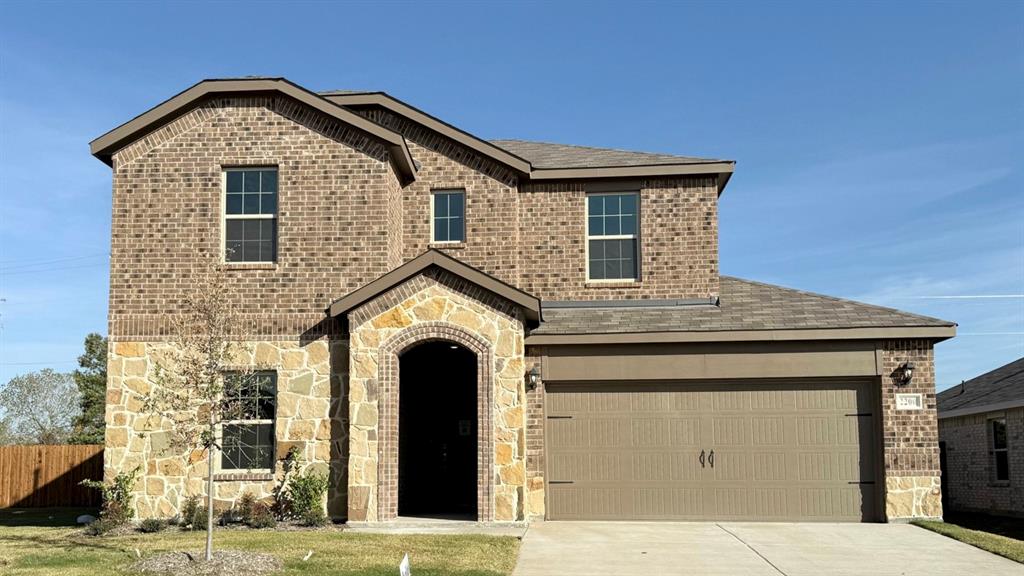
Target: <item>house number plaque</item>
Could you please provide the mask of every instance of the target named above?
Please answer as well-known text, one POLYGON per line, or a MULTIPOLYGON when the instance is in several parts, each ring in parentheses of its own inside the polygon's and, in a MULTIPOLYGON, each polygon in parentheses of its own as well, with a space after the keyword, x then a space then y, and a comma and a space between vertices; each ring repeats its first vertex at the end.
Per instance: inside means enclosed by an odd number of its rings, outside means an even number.
POLYGON ((896 410, 919 410, 923 409, 923 394, 896 394, 896 410))

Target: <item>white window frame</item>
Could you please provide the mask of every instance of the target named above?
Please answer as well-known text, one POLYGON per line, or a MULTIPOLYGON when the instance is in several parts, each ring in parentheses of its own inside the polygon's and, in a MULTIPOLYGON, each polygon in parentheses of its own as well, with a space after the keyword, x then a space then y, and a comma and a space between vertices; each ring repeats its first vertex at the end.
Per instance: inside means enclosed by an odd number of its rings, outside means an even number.
POLYGON ((641 243, 640 239, 641 221, 641 196, 638 190, 622 190, 620 191, 594 192, 585 192, 583 205, 585 238, 584 240, 585 256, 586 284, 602 284, 635 283, 641 280, 641 243), (589 198, 593 196, 622 196, 625 195, 632 195, 636 197, 636 232, 631 235, 611 235, 591 236, 589 230, 589 198), (636 244, 635 263, 635 276, 631 278, 607 279, 591 279, 590 274, 589 243, 593 240, 619 240, 634 239, 636 244))
MULTIPOLYGON (((265 373, 274 373, 274 419, 235 419, 223 420, 216 424, 215 440, 220 449, 215 459, 215 474, 254 474, 273 473, 275 469, 277 444, 277 425, 278 386, 279 374, 274 370, 255 370, 250 375, 265 373), (259 425, 262 424, 271 424, 271 449, 270 460, 271 466, 267 468, 223 468, 223 426, 228 425, 259 425)), ((224 373, 223 377, 233 374, 244 373, 240 370, 230 370, 224 373)))
POLYGON ((281 189, 281 174, 278 166, 262 165, 260 166, 235 166, 222 168, 221 203, 221 263, 231 266, 248 265, 276 265, 279 259, 280 253, 279 239, 280 235, 280 222, 276 221, 278 225, 275 229, 274 248, 274 260, 249 261, 227 260, 227 248, 226 229, 228 220, 277 220, 280 209, 281 189), (226 180, 228 172, 265 171, 263 170, 276 170, 278 177, 277 201, 274 214, 228 214, 226 210, 227 200, 226 180))
POLYGON ((989 452, 991 456, 992 476, 992 482, 999 484, 1008 484, 1010 480, 1009 436, 1009 430, 1007 420, 1004 416, 998 416, 987 419, 989 446, 989 452), (995 435, 994 422, 1001 422, 1004 429, 1005 445, 1002 449, 995 446, 995 435), (997 453, 1006 453, 1007 464, 1006 473, 1006 478, 998 478, 997 453))
MULTIPOLYGON (((447 189, 439 189, 431 190, 431 197, 429 209, 430 235, 429 245, 462 244, 466 242, 468 237, 467 216, 468 210, 466 189, 462 188, 451 188, 447 189), (463 213, 462 217, 463 223, 463 240, 451 240, 441 241, 435 239, 435 213, 437 197, 438 194, 454 194, 456 193, 461 194, 463 198, 463 213)), ((448 219, 449 217, 441 217, 448 219)))

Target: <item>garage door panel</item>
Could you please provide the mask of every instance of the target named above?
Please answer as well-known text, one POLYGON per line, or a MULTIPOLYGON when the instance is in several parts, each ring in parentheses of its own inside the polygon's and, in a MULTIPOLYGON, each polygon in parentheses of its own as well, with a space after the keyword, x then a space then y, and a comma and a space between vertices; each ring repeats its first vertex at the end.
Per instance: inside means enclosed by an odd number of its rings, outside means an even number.
POLYGON ((547 429, 548 479, 560 482, 550 485, 548 508, 550 519, 617 519, 848 520, 874 519, 876 503, 873 454, 875 416, 868 381, 852 382, 819 381, 696 383, 547 385, 547 429))

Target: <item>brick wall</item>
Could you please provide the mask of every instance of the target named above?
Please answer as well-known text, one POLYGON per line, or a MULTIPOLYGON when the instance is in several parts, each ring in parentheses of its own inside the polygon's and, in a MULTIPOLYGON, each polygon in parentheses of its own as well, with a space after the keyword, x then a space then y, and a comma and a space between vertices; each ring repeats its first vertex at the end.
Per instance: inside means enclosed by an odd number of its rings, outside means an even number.
POLYGON ((640 281, 621 283, 588 283, 586 277, 586 202, 584 184, 580 182, 540 183, 522 185, 520 197, 521 243, 520 248, 521 276, 520 288, 543 299, 566 300, 594 300, 628 298, 705 298, 719 293, 717 187, 715 178, 694 178, 645 180, 640 183, 640 281))
POLYGON ((215 98, 114 155, 109 334, 115 339, 144 339, 167 332, 162 314, 173 312, 180 299, 213 262, 222 261, 223 168, 235 166, 278 166, 279 176, 278 263, 229 264, 230 283, 237 289, 238 306, 253 312, 254 334, 295 336, 317 327, 329 302, 385 273, 396 258, 387 257, 402 245, 387 224, 398 217, 388 200, 399 196, 391 182, 397 183, 383 147, 343 124, 283 97, 215 98))
POLYGON ((881 342, 882 364, 881 397, 886 516, 890 521, 916 517, 942 517, 935 381, 934 358, 932 342, 925 340, 894 340, 881 342), (916 394, 922 394, 924 402, 923 410, 896 410, 896 394, 916 394), (894 386, 894 376, 898 368, 909 360, 915 367, 911 383, 904 386, 894 386))
POLYGON ((939 438, 945 445, 945 467, 946 475, 943 479, 943 488, 947 493, 947 503, 952 510, 979 511, 1024 515, 1024 407, 1010 410, 948 418, 939 421, 939 438), (995 417, 1004 417, 1007 425, 1007 437, 1009 452, 1009 483, 994 482, 993 462, 990 452, 989 419, 995 417))

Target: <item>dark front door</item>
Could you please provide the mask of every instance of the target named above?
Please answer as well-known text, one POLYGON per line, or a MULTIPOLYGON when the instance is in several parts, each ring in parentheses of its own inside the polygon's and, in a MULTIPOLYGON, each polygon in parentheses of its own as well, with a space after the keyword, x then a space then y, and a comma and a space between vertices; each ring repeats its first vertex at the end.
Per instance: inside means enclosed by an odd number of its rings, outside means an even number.
POLYGON ((477 511, 477 379, 475 354, 460 346, 447 342, 428 342, 406 351, 400 358, 399 427, 399 516, 429 515, 434 516, 471 516, 475 519, 477 511))

